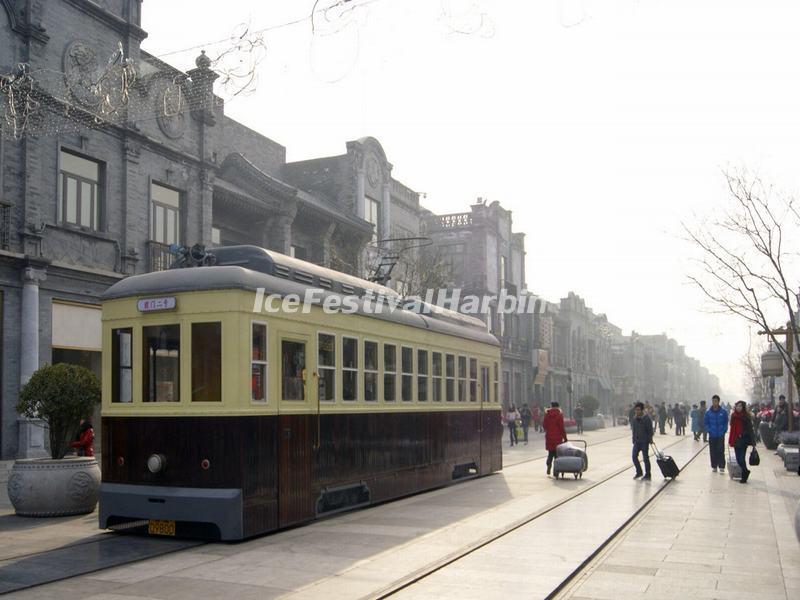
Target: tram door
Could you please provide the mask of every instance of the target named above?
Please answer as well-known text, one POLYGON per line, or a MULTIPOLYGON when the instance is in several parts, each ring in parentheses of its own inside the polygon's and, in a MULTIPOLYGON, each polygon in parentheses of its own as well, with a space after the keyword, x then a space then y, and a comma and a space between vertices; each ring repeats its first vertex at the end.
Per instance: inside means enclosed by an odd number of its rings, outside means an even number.
POLYGON ((495 416, 495 411, 490 410, 490 391, 491 387, 489 367, 482 365, 480 369, 481 395, 481 432, 480 441, 481 445, 480 456, 480 474, 489 474, 492 470, 493 450, 491 442, 492 423, 489 421, 495 416))
POLYGON ((311 413, 312 408, 316 409, 316 389, 310 384, 312 377, 309 337, 288 333, 279 337, 280 365, 280 396, 278 422, 279 443, 278 448, 278 484, 279 523, 282 527, 313 517, 314 505, 312 494, 313 427, 317 424, 311 413))

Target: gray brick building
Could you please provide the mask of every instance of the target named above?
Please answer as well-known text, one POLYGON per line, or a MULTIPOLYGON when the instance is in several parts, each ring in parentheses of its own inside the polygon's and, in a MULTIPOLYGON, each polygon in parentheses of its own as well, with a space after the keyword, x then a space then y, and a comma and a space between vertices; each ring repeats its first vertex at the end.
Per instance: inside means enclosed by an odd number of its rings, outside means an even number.
MULTIPOLYGON (((489 204, 481 199, 471 206, 470 212, 441 215, 427 214, 423 220, 423 232, 433 240, 436 250, 444 255, 452 268, 454 286, 462 289, 462 295, 499 296, 503 289, 510 295, 526 295, 524 234, 513 231, 512 214, 495 201, 489 204)), ((533 401, 532 315, 525 311, 521 314, 503 313, 493 304, 485 318, 489 330, 501 341, 502 372, 500 376, 502 402, 506 407, 513 403, 517 406, 533 401)))
POLYGON ((52 0, 0 0, 0 75, 20 74, 16 64, 25 63, 34 82, 41 114, 34 114, 22 136, 4 123, 0 144, 0 324, 3 342, 0 370, 0 457, 37 456, 45 452, 44 430, 18 418, 14 408, 20 385, 42 364, 61 361, 82 363, 99 373, 100 329, 99 293, 126 275, 166 268, 172 261, 169 244, 256 244, 317 263, 364 275, 377 257, 368 250, 373 240, 391 235, 406 237, 419 235, 419 195, 391 177, 392 166, 378 140, 367 138, 349 142, 343 155, 287 164, 285 147, 224 115, 224 105, 211 91, 216 75, 202 53, 193 68, 183 73, 141 50, 141 0, 52 0), (136 69, 136 80, 126 92, 127 102, 108 115, 89 82, 96 81, 120 47, 136 69))

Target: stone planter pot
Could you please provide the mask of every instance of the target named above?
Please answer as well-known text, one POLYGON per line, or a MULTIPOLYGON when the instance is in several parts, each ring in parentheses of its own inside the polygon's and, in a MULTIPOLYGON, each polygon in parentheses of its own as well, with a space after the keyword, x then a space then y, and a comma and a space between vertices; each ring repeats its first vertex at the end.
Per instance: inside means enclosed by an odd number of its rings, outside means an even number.
POLYGON ((795 531, 799 542, 800 540, 800 503, 799 501, 795 514, 795 531))
POLYGON ((101 473, 98 463, 94 457, 74 457, 57 460, 49 459, 29 459, 16 461, 10 473, 7 486, 9 498, 18 516, 49 517, 83 514, 92 512, 97 504, 101 473))
POLYGON ((599 429, 604 428, 605 424, 602 418, 594 416, 592 417, 585 417, 583 423, 583 427, 585 431, 595 430, 599 429))

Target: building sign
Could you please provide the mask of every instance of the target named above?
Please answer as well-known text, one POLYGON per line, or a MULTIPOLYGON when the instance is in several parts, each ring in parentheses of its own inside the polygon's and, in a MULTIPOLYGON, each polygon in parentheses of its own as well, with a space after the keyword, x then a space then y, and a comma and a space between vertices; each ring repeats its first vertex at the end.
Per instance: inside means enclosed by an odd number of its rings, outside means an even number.
POLYGON ((161 297, 159 298, 138 299, 137 307, 140 312, 148 312, 163 311, 175 309, 176 305, 176 297, 161 297))

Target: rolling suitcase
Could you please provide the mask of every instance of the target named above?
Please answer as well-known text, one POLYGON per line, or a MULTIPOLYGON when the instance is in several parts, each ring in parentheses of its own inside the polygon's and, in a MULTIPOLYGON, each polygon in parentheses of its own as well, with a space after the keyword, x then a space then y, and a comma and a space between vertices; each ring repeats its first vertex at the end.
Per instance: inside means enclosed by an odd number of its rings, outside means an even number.
POLYGON ((675 479, 678 475, 680 471, 677 465, 672 457, 665 454, 659 450, 655 444, 651 442, 655 452, 654 452, 657 464, 664 478, 668 478, 675 479))
POLYGON ((573 445, 569 442, 559 445, 556 450, 557 456, 553 464, 553 474, 555 478, 563 478, 565 474, 572 474, 576 480, 582 477, 582 473, 588 469, 587 443, 583 440, 574 440, 575 442, 582 443, 585 448, 582 449, 573 445))
POLYGON ((736 459, 734 455, 732 455, 729 447, 728 452, 727 466, 730 479, 734 480, 737 479, 741 479, 742 473, 741 468, 736 459))

